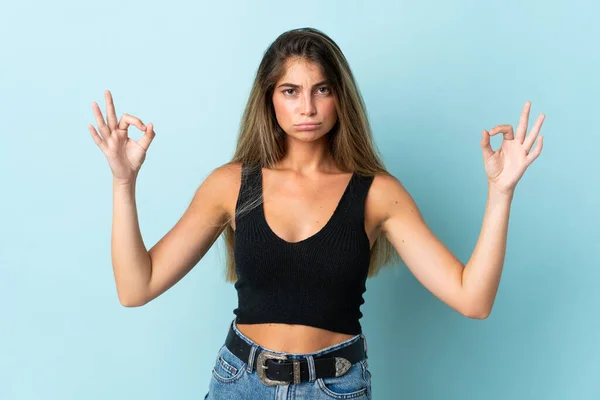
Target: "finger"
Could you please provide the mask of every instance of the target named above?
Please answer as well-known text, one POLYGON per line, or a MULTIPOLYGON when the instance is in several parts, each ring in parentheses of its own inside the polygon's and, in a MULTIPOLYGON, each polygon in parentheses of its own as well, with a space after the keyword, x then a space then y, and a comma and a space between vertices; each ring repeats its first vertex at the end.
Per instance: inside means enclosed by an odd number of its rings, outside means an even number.
POLYGON ((529 134, 526 138, 523 144, 525 148, 528 152, 530 151, 539 133, 544 120, 545 120, 545 115, 541 114, 536 121, 529 134))
POLYGON ((105 91, 105 99, 107 111, 107 117, 108 125, 111 130, 111 131, 117 129, 117 119, 112 95, 109 90, 105 91))
POLYGON ((543 140, 544 136, 540 136, 538 141, 533 151, 528 154, 526 158, 526 162, 529 166, 540 154, 542 150, 543 146, 543 140))
POLYGON ((127 130, 130 125, 133 125, 140 129, 140 130, 145 131, 145 126, 142 121, 138 118, 130 115, 128 114, 123 114, 118 124, 118 129, 125 130, 127 130))
POLYGON ((502 124, 504 125, 499 125, 493 128, 489 131, 489 136, 493 136, 499 133, 503 133, 504 139, 509 140, 513 140, 514 138, 514 133, 512 125, 506 124, 502 124))
POLYGON ((483 132, 482 139, 480 143, 482 148, 484 159, 484 160, 489 158, 489 157, 493 155, 494 152, 491 146, 490 141, 490 134, 485 130, 483 130, 483 132))
POLYGON ((108 138, 110 135, 110 130, 107 126, 99 106, 96 102, 93 102, 92 105, 93 110, 96 121, 98 128, 104 139, 108 138))
POLYGON ((152 123, 150 123, 146 126, 144 135, 139 139, 137 143, 145 150, 147 150, 155 136, 155 134, 152 123))
POLYGON ((523 143, 524 141, 527 129, 530 110, 531 106, 531 102, 526 102, 522 112, 516 132, 516 139, 520 142, 518 143, 523 143))
POLYGON ((97 132, 95 128, 91 125, 88 125, 88 128, 95 143, 103 150, 104 150, 105 145, 106 145, 104 141, 97 132))

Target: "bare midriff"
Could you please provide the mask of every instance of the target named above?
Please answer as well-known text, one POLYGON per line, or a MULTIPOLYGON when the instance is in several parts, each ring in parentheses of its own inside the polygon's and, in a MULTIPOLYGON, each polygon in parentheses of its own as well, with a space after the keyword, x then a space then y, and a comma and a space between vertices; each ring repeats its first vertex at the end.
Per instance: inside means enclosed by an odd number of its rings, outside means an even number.
POLYGON ((238 330, 250 339, 262 347, 267 349, 289 353, 308 353, 315 352, 324 348, 332 346, 354 337, 355 335, 334 332, 320 328, 303 325, 298 325, 271 323, 263 323, 259 324, 236 324, 238 330))

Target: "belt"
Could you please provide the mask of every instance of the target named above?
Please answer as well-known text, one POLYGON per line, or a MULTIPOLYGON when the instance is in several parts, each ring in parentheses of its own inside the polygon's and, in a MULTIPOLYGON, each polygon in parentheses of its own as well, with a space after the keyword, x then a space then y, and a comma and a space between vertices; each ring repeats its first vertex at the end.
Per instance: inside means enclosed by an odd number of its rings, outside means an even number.
MULTIPOLYGON (((308 381, 310 377, 308 360, 304 358, 299 360, 289 360, 286 355, 271 352, 263 349, 253 356, 252 367, 256 369, 259 378, 266 386, 272 386, 291 383, 295 384, 308 381)), ((346 373, 353 364, 367 358, 364 340, 361 334, 358 340, 346 346, 322 355, 313 356, 315 374, 314 379, 340 376, 346 373)), ((234 331, 232 322, 226 340, 225 345, 232 353, 245 362, 249 363, 252 347, 234 331)))

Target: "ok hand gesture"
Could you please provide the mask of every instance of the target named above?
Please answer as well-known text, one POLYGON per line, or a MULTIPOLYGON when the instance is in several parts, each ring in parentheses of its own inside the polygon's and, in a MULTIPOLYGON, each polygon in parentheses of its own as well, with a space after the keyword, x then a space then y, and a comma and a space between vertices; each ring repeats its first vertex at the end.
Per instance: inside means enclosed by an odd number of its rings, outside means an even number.
POLYGON ((517 184, 527 168, 540 155, 543 144, 543 136, 540 136, 536 147, 531 151, 545 118, 545 114, 540 114, 527 137, 526 134, 531 103, 527 102, 523 109, 515 136, 512 126, 507 124, 496 126, 488 132, 484 129, 480 144, 481 144, 489 187, 503 194, 512 195, 517 184), (501 147, 495 153, 490 146, 490 137, 499 133, 503 133, 503 139, 501 147))
POLYGON ((92 125, 88 125, 92 138, 105 155, 112 171, 114 180, 119 183, 134 183, 138 173, 145 159, 147 150, 151 143, 155 135, 152 124, 144 125, 140 119, 124 113, 118 123, 111 93, 106 90, 105 95, 107 118, 106 123, 97 103, 93 102, 92 106, 95 116, 96 121, 100 135, 92 125), (130 125, 134 125, 139 129, 145 133, 137 142, 128 137, 127 130, 130 125))

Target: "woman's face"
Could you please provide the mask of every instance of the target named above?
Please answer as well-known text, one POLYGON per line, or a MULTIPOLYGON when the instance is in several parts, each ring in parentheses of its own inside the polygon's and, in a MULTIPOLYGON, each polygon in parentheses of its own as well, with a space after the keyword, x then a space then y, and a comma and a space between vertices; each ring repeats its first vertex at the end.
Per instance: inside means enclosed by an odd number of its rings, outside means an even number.
POLYGON ((312 62, 302 59, 291 59, 287 61, 286 72, 276 84, 272 98, 277 120, 282 129, 289 135, 302 140, 316 140, 328 133, 336 123, 337 117, 334 94, 331 87, 322 74, 318 65, 312 62), (317 125, 301 127, 302 123, 313 123, 317 125))

